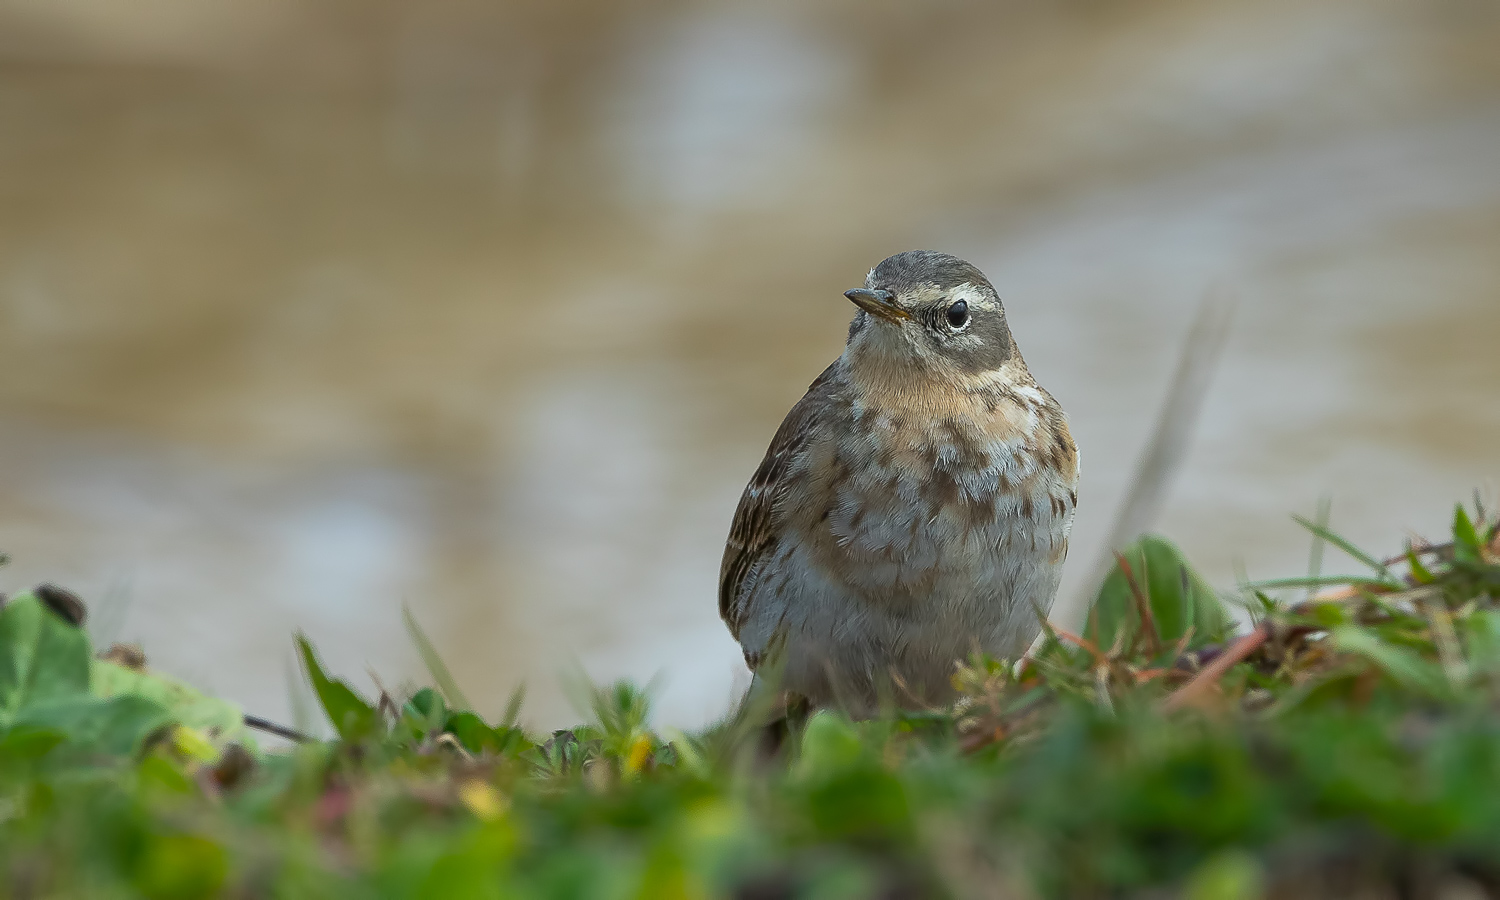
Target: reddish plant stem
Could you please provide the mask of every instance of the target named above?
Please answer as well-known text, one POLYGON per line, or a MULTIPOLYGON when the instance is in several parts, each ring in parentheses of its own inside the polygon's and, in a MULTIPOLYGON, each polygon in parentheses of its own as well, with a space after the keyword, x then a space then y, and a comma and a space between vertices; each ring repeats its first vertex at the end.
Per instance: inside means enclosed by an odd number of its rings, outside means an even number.
POLYGON ((1223 675, 1236 664, 1243 660, 1265 643, 1270 634, 1269 625, 1263 623, 1253 631, 1238 640, 1206 666, 1185 685, 1167 697, 1161 707, 1165 713, 1186 707, 1200 705, 1202 701, 1223 675))
POLYGON ((1150 605, 1149 598, 1137 580, 1132 568, 1123 553, 1115 552, 1116 562, 1125 577, 1141 622, 1141 627, 1148 639, 1149 650, 1153 658, 1161 653, 1160 637, 1150 605))

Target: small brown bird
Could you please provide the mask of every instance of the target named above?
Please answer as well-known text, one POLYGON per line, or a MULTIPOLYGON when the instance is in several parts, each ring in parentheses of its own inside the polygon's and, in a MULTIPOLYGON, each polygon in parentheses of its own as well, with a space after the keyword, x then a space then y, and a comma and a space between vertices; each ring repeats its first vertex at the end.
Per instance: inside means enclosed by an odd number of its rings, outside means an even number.
POLYGON ((1033 379, 1015 345, 998 295, 984 274, 968 262, 935 251, 910 251, 887 258, 868 274, 865 286, 845 293, 858 307, 843 354, 819 376, 784 420, 736 509, 721 568, 720 612, 758 678, 777 670, 781 689, 812 704, 868 713, 885 697, 903 705, 945 702, 956 662, 975 650, 1014 659, 1028 647, 1055 596, 1076 506, 1078 454, 1060 405, 1033 379))

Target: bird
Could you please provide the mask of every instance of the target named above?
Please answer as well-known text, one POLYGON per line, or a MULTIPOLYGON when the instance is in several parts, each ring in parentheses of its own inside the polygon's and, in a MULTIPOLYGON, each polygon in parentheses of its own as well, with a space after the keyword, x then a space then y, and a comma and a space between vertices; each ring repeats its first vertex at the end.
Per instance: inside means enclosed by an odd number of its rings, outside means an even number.
POLYGON ((975 265, 943 252, 916 250, 890 256, 868 272, 864 286, 844 293, 857 307, 843 350, 787 414, 736 507, 720 570, 719 611, 753 672, 752 688, 773 677, 782 702, 867 716, 888 705, 929 709, 952 701, 955 666, 975 651, 1015 661, 1035 638, 1056 594, 1077 504, 1078 452, 1062 407, 1032 376, 1017 347, 996 289, 975 265))

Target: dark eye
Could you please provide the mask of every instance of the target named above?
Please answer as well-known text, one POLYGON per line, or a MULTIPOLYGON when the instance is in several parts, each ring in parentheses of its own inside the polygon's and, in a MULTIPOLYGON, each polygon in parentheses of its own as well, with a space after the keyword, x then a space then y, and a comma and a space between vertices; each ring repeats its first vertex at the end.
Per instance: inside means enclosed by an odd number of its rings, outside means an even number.
POLYGON ((969 311, 967 302, 963 300, 959 300, 948 307, 946 314, 947 320, 950 326, 955 329, 962 329, 969 321, 969 311))

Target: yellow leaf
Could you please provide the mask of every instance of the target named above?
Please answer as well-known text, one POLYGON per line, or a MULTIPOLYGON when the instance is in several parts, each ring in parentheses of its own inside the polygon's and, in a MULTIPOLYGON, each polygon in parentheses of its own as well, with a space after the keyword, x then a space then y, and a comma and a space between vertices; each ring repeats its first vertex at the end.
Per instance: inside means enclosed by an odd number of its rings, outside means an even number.
POLYGON ((456 790, 459 801, 478 818, 489 821, 499 818, 506 811, 508 804, 504 796, 487 783, 476 779, 461 782, 456 790))
POLYGON ((625 761, 625 773, 633 775, 640 771, 651 756, 653 749, 653 743, 649 735, 642 735, 637 738, 631 746, 625 761))
POLYGON ((205 763, 212 763, 218 760, 220 753, 208 737, 200 730, 181 725, 173 726, 171 734, 172 747, 183 756, 205 763))

